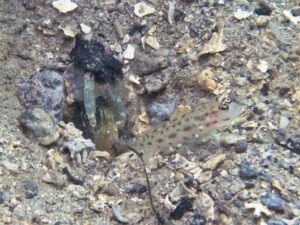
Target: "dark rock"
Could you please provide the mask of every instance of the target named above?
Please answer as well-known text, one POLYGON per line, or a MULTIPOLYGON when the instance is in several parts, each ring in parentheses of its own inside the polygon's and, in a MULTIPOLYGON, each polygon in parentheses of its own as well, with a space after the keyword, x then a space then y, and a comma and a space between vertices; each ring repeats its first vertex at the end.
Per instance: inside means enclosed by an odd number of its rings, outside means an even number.
POLYGON ((122 69, 123 65, 121 61, 105 50, 105 47, 99 42, 93 40, 89 41, 82 39, 78 34, 75 39, 75 46, 72 50, 70 54, 71 59, 73 60, 76 65, 86 71, 93 72, 98 80, 105 83, 109 82, 113 82, 117 79, 123 79, 123 74, 122 69))
POLYGON ((248 146, 248 142, 245 140, 239 140, 235 145, 235 149, 236 153, 243 153, 247 151, 248 146))
POLYGON ((245 188, 248 189, 254 188, 255 186, 255 184, 253 183, 246 182, 245 184, 245 188))
POLYGON ((268 225, 287 225, 287 224, 281 221, 277 220, 269 220, 268 223, 268 225))
POLYGON ((126 191, 127 193, 132 194, 139 194, 147 192, 147 186, 143 185, 144 184, 135 183, 131 185, 126 189, 126 191))
POLYGON ((183 215, 187 212, 192 211, 193 206, 192 201, 193 203, 193 198, 183 197, 180 201, 176 208, 171 212, 170 217, 172 219, 177 220, 181 219, 183 215))
POLYGON ((189 224, 192 225, 205 225, 206 223, 206 217, 204 215, 196 213, 196 214, 193 215, 193 221, 189 224))
POLYGON ((284 204, 285 206, 283 199, 279 198, 281 197, 276 194, 272 193, 267 193, 267 194, 261 197, 261 202, 262 204, 267 206, 268 208, 276 211, 277 212, 283 212, 284 210, 284 204))
POLYGON ((133 72, 139 76, 145 76, 150 75, 156 72, 161 71, 169 66, 169 61, 166 57, 160 56, 150 56, 142 52, 137 51, 135 55, 136 55, 134 60, 131 65, 131 68, 133 72))
POLYGON ((38 195, 38 186, 36 182, 30 179, 27 179, 23 181, 23 185, 25 192, 25 196, 27 199, 31 199, 38 195))
POLYGON ((161 101, 161 103, 155 101, 149 105, 148 106, 146 110, 147 114, 147 115, 151 117, 151 124, 156 125, 157 125, 164 121, 168 120, 173 113, 174 113, 175 105, 173 99, 165 98, 164 97, 161 101))
POLYGON ((258 15, 270 16, 272 12, 272 9, 268 5, 264 3, 260 3, 258 7, 259 8, 257 8, 253 11, 258 15))
POLYGON ((49 145, 55 142, 56 142, 59 137, 59 135, 58 131, 54 129, 54 125, 51 119, 50 115, 41 108, 34 108, 32 109, 28 109, 24 110, 19 118, 20 123, 23 129, 28 136, 37 140, 40 144, 45 145, 49 145))
POLYGON ((280 97, 284 97, 290 90, 290 87, 283 87, 279 89, 279 95, 280 97))
POLYGON ((269 91, 269 84, 268 83, 264 83, 262 86, 261 90, 260 90, 262 95, 265 96, 267 96, 269 91))
POLYGON ((77 185, 83 185, 84 181, 84 179, 79 178, 71 173, 67 167, 64 167, 62 170, 63 173, 66 174, 67 178, 68 178, 69 182, 73 183, 77 185))
POLYGON ((291 12, 294 17, 296 17, 300 16, 300 7, 298 7, 293 9, 292 8, 291 12))
POLYGON ((240 166, 239 175, 242 179, 253 179, 257 177, 258 175, 258 171, 255 169, 249 166, 250 165, 246 163, 242 163, 240 166))
POLYGON ((53 71, 45 71, 31 77, 18 85, 17 95, 20 103, 23 107, 27 109, 40 108, 45 110, 50 116, 53 122, 56 123, 61 120, 62 120, 63 116, 62 107, 63 109, 63 102, 65 97, 64 92, 64 87, 63 80, 62 76, 57 73, 53 71))
POLYGON ((186 17, 186 15, 183 11, 176 9, 175 10, 174 15, 174 19, 176 22, 181 21, 186 17))
POLYGON ((5 201, 5 196, 4 192, 0 191, 0 204, 4 203, 5 201))

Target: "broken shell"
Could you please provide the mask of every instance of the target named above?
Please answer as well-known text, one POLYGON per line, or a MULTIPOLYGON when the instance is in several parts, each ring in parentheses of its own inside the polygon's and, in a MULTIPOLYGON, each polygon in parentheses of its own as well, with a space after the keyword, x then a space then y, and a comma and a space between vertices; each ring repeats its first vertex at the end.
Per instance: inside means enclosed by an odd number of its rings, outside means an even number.
POLYGON ((205 169, 212 170, 214 170, 217 166, 218 165, 224 161, 226 156, 226 154, 221 154, 217 156, 210 159, 206 162, 204 163, 202 167, 205 169))
POLYGON ((216 89, 218 85, 217 84, 212 78, 213 78, 213 72, 209 69, 205 69, 207 70, 204 70, 198 75, 197 80, 198 83, 201 88, 207 91, 212 92, 216 89))
POLYGON ((248 12, 249 11, 244 11, 240 9, 239 9, 235 12, 234 13, 234 17, 239 20, 245 19, 252 15, 253 13, 252 11, 248 12))
POLYGON ((139 135, 145 132, 149 127, 150 122, 151 118, 148 116, 146 112, 141 114, 140 114, 135 122, 133 129, 133 133, 136 135, 139 135))
POLYGON ((145 43, 148 45, 152 48, 157 50, 161 47, 160 46, 158 42, 157 39, 151 36, 147 36, 145 39, 145 43))
POLYGON ((215 215, 214 206, 215 202, 213 200, 208 194, 204 193, 199 193, 197 197, 196 196, 195 207, 196 207, 198 212, 203 212, 208 221, 212 221, 215 219, 215 215))
POLYGON ((152 7, 144 3, 137 3, 134 7, 134 14, 139 17, 142 17, 147 15, 152 14, 155 12, 155 9, 152 7))
POLYGON ((59 0, 52 2, 52 6, 58 10, 59 12, 64 13, 66 13, 74 10, 79 6, 75 3, 71 2, 71 0, 59 0))
POLYGON ((68 27, 62 27, 61 25, 57 28, 61 30, 62 30, 65 36, 70 37, 75 37, 76 35, 76 34, 71 27, 67 26, 68 27))
POLYGON ((110 154, 108 153, 110 152, 104 151, 100 151, 96 150, 96 152, 95 150, 92 156, 92 159, 99 158, 103 158, 107 160, 110 160, 111 158, 110 154))
POLYGON ((123 58, 126 59, 130 60, 134 59, 135 54, 135 50, 134 46, 133 46, 130 44, 128 44, 127 48, 123 53, 123 58))
POLYGON ((170 200, 174 202, 178 202, 182 197, 191 197, 191 198, 195 197, 195 190, 191 189, 188 188, 183 182, 184 181, 179 181, 181 182, 178 182, 177 186, 170 194, 170 200))
POLYGON ((257 67, 260 71, 264 73, 268 71, 269 67, 268 62, 264 60, 260 60, 259 65, 258 63, 257 67))
POLYGON ((86 25, 83 23, 81 23, 80 26, 82 30, 83 33, 87 34, 91 32, 91 27, 86 25))
POLYGON ((227 48, 227 46, 222 43, 223 35, 223 29, 224 25, 223 22, 218 22, 218 33, 213 33, 211 38, 208 43, 204 45, 204 47, 200 50, 199 55, 200 56, 204 55, 205 54, 221 52, 226 50, 227 48))

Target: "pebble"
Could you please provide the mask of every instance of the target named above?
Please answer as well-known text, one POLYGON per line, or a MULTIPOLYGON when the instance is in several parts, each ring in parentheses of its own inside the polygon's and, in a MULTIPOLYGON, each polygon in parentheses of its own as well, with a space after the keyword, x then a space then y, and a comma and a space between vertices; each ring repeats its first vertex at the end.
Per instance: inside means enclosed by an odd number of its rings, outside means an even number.
POLYGON ((155 8, 152 7, 144 3, 137 3, 134 7, 134 14, 139 17, 143 17, 147 15, 153 14, 155 12, 155 8))
POLYGON ((240 9, 239 9, 235 12, 234 13, 234 17, 239 20, 245 19, 252 15, 253 13, 252 11, 248 12, 249 11, 244 11, 240 9))
POLYGON ((250 165, 246 163, 242 163, 240 166, 239 175, 242 179, 253 179, 257 177, 258 175, 258 171, 255 169, 249 166, 250 165))
POLYGON ((0 204, 3 204, 5 201, 5 193, 1 191, 0 192, 0 204))
POLYGON ((245 140, 241 140, 237 141, 237 142, 235 146, 235 149, 236 153, 243 153, 247 151, 248 146, 248 142, 245 140))
POLYGON ((59 0, 52 2, 52 6, 58 10, 59 12, 64 13, 66 13, 74 10, 79 6, 75 3, 74 3, 70 0, 59 0))
POLYGON ((6 169, 13 172, 18 172, 19 165, 17 164, 12 163, 7 161, 3 161, 2 164, 4 167, 6 169))
POLYGON ((116 204, 112 205, 112 208, 113 214, 117 221, 121 223, 125 224, 129 223, 129 220, 123 216, 122 215, 121 213, 122 209, 120 205, 114 205, 116 204))
POLYGON ((221 154, 217 156, 212 158, 213 159, 210 159, 206 162, 204 163, 202 167, 205 169, 212 170, 213 170, 221 163, 225 160, 226 156, 226 154, 221 154))
POLYGON ((195 213, 193 216, 193 221, 189 224, 192 225, 205 225, 207 220, 206 221, 206 217, 205 216, 201 214, 195 213))
POLYGON ((282 115, 280 118, 279 124, 279 128, 282 129, 286 129, 290 122, 290 121, 287 117, 282 115))
POLYGON ((128 45, 126 49, 123 53, 123 58, 126 59, 130 60, 134 59, 135 55, 135 49, 133 45, 129 44, 128 45))
POLYGON ((164 77, 165 78, 161 78, 161 76, 149 75, 151 76, 147 76, 145 80, 145 87, 148 94, 158 93, 159 92, 166 88, 168 78, 164 77))
POLYGON ((151 47, 152 48, 156 50, 158 50, 160 47, 160 45, 156 38, 151 36, 147 36, 145 39, 145 43, 151 47))
POLYGON ((91 28, 91 27, 86 25, 83 23, 81 23, 80 26, 83 33, 86 34, 90 33, 92 29, 91 28))
POLYGON ((258 9, 257 7, 254 11, 257 15, 261 15, 270 16, 272 12, 272 10, 268 5, 264 3, 260 3, 258 7, 258 9))
POLYGON ((283 212, 284 210, 284 202, 282 198, 276 194, 272 193, 267 193, 267 194, 261 197, 261 203, 266 206, 270 209, 275 210, 277 212, 283 212))
POLYGON ((38 195, 38 187, 37 183, 33 180, 29 179, 27 179, 23 181, 23 185, 25 192, 25 196, 27 199, 31 199, 38 195))
POLYGON ((283 222, 278 220, 269 220, 267 225, 285 225, 287 224, 283 222))
POLYGON ((146 110, 148 116, 151 117, 151 124, 156 125, 160 124, 160 123, 169 119, 174 112, 175 108, 175 104, 173 99, 168 98, 164 98, 159 102, 155 101, 149 105, 148 106, 146 110))

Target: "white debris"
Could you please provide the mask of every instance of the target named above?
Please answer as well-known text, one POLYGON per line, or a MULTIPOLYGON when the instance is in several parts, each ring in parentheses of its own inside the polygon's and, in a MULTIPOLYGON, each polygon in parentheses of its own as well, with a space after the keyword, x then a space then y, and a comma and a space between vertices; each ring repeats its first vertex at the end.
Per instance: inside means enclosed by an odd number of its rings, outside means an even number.
POLYGON ((76 35, 76 34, 71 27, 67 26, 68 27, 62 27, 61 24, 58 28, 62 30, 65 36, 70 37, 75 37, 76 35))
POLYGON ((289 10, 284 10, 283 13, 284 16, 291 22, 295 24, 298 24, 296 23, 300 22, 300 16, 293 16, 292 12, 289 10))
POLYGON ((252 209, 254 209, 254 215, 258 217, 260 217, 262 213, 269 217, 273 214, 268 210, 268 208, 267 207, 263 205, 259 202, 255 202, 251 203, 245 203, 245 208, 252 209))
POLYGON ((252 11, 248 12, 249 11, 244 11, 240 9, 239 9, 235 12, 234 13, 234 17, 239 20, 245 19, 252 15, 253 13, 252 11))
POLYGON ((91 27, 86 25, 83 23, 80 24, 80 25, 82 32, 86 34, 90 33, 92 29, 91 28, 91 27))
POLYGON ((52 6, 58 10, 59 12, 64 13, 66 13, 74 10, 79 6, 75 3, 71 2, 71 0, 59 0, 52 2, 52 6))
POLYGON ((264 60, 260 60, 259 65, 258 63, 257 67, 260 71, 264 73, 268 71, 269 67, 268 62, 264 60))
POLYGON ((160 47, 160 46, 156 38, 151 36, 147 36, 145 39, 145 43, 154 49, 158 50, 160 47))
POLYGON ((155 8, 152 7, 144 3, 137 3, 134 8, 134 14, 139 17, 143 17, 147 15, 152 14, 155 12, 155 8))
POLYGON ((170 0, 168 2, 169 7, 168 14, 168 22, 170 23, 171 27, 174 21, 175 8, 175 4, 174 1, 170 0))
POLYGON ((126 59, 130 60, 134 59, 135 54, 135 50, 134 46, 133 46, 130 44, 128 44, 127 48, 123 53, 123 58, 126 59))

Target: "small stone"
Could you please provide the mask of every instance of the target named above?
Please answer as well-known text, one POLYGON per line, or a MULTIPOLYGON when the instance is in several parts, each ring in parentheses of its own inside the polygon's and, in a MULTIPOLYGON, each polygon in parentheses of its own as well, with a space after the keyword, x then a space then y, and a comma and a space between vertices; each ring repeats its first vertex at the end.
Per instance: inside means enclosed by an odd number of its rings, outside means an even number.
POLYGON ((285 225, 287 224, 279 220, 269 220, 267 225, 285 225))
POLYGON ((268 5, 264 3, 260 3, 258 7, 258 9, 257 7, 254 11, 257 15, 261 15, 270 16, 272 12, 272 10, 268 5))
POLYGON ((226 154, 221 154, 217 156, 212 158, 213 159, 210 159, 206 162, 204 163, 202 167, 205 169, 212 170, 213 170, 221 163, 225 160, 226 154))
POLYGON ((4 192, 0 191, 0 204, 3 204, 5 201, 5 196, 4 192))
POLYGON ((83 23, 81 23, 80 26, 82 30, 82 32, 86 34, 90 33, 92 29, 90 28, 92 27, 88 26, 83 23))
POLYGON ((152 7, 144 3, 137 3, 134 7, 134 14, 139 17, 143 17, 147 15, 153 14, 155 12, 155 8, 152 7))
POLYGON ((73 31, 72 27, 66 26, 67 27, 62 27, 61 24, 58 28, 63 31, 64 35, 67 37, 72 37, 72 38, 76 36, 76 34, 74 30, 73 31))
POLYGON ((241 140, 237 142, 235 146, 235 149, 236 153, 243 153, 247 151, 248 143, 246 140, 241 140))
POLYGON ((66 13, 74 10, 79 6, 75 3, 74 3, 70 0, 59 0, 52 2, 52 6, 58 10, 59 12, 64 13, 66 13))
POLYGON ((192 225, 205 225, 206 223, 206 219, 205 215, 200 214, 196 213, 193 215, 193 221, 189 224, 192 225))
POLYGON ((151 124, 156 125, 157 125, 163 122, 164 121, 168 120, 173 113, 175 108, 175 104, 173 100, 174 99, 167 98, 163 98, 160 103, 155 101, 149 105, 148 106, 146 110, 147 114, 147 115, 151 117, 151 124))
POLYGON ((259 65, 258 63, 257 67, 260 71, 264 73, 268 71, 269 67, 268 62, 264 60, 260 60, 259 65))
POLYGON ((152 48, 156 50, 158 50, 160 47, 159 43, 156 38, 151 36, 147 36, 145 39, 145 43, 151 47, 152 48))
POLYGON ((33 180, 29 179, 27 179, 23 181, 23 186, 25 190, 25 196, 27 199, 31 199, 38 195, 38 187, 37 183, 33 180))
POLYGON ((283 212, 284 210, 284 202, 282 198, 276 194, 272 193, 267 193, 267 194, 261 197, 261 202, 262 204, 267 206, 268 208, 276 211, 277 212, 283 212))
POLYGON ((168 77, 164 77, 162 80, 161 76, 150 75, 146 77, 145 82, 145 87, 148 94, 158 93, 159 92, 165 89, 166 85, 167 85, 168 77))
POLYGON ((240 166, 239 175, 242 179, 253 179, 257 177, 258 175, 258 174, 257 170, 251 167, 246 163, 242 163, 240 166))
POLYGON ((265 27, 268 23, 270 19, 270 17, 264 16, 258 16, 256 19, 256 25, 260 27, 265 27))
POLYGON ((130 44, 128 44, 127 48, 123 53, 123 58, 126 59, 130 60, 134 59, 135 54, 135 50, 134 46, 133 46, 130 44))
POLYGON ((293 8, 291 11, 293 16, 298 17, 300 16, 300 7, 295 7, 297 8, 293 8))
POLYGON ((19 165, 17 164, 12 163, 7 161, 3 161, 2 164, 4 167, 6 169, 13 172, 17 172, 19 167, 19 165))
POLYGON ((285 116, 281 116, 280 119, 279 124, 279 128, 282 129, 286 129, 290 122, 290 120, 285 116))
POLYGON ((244 11, 240 9, 239 9, 235 12, 234 13, 234 17, 239 20, 245 19, 252 15, 253 13, 252 11, 248 12, 249 11, 244 11))

